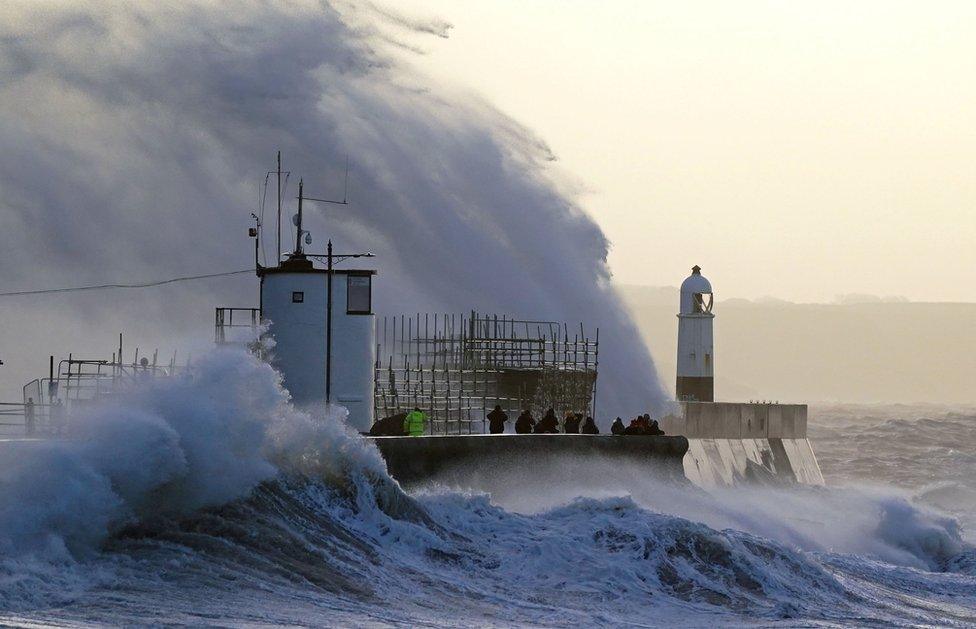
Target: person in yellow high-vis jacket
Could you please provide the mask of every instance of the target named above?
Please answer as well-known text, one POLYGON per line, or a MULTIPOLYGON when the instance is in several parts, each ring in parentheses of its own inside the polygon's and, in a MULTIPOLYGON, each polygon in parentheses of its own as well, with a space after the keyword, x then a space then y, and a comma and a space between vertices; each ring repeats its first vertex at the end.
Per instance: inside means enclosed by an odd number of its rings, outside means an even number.
POLYGON ((425 433, 426 415, 416 406, 405 418, 403 424, 403 431, 410 436, 421 436, 425 433))

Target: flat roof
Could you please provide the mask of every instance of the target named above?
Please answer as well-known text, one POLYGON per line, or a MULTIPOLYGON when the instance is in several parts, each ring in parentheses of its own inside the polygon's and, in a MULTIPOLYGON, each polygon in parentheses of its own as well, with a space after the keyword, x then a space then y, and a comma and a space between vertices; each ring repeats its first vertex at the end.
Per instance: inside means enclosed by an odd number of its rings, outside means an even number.
MULTIPOLYGON (((313 268, 263 267, 256 272, 260 276, 276 274, 328 274, 328 269, 313 268)), ((373 275, 377 274, 377 270, 367 269, 333 269, 332 273, 338 275, 373 275)))

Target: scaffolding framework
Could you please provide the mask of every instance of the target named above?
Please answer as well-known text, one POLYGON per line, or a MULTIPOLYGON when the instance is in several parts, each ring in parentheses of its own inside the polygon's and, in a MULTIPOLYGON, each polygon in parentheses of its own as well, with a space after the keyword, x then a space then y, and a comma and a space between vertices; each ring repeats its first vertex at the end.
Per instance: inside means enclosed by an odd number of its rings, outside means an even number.
POLYGON ((571 333, 567 324, 551 321, 538 321, 472 312, 468 315, 425 313, 387 317, 377 321, 377 357, 375 373, 374 411, 377 418, 388 417, 419 407, 427 414, 431 434, 466 434, 487 432, 486 413, 499 404, 513 421, 523 409, 530 408, 536 415, 552 406, 560 417, 569 412, 593 416, 595 412, 597 371, 599 362, 599 329, 591 339, 582 324, 571 333))
POLYGON ((135 349, 132 362, 126 362, 122 357, 121 334, 118 352, 113 352, 110 359, 97 359, 75 358, 72 354, 58 362, 51 356, 48 376, 35 379, 24 385, 22 403, 0 403, 0 429, 23 428, 25 435, 57 435, 65 432, 72 414, 97 401, 112 397, 128 387, 144 382, 149 379, 171 377, 187 369, 189 362, 178 364, 175 351, 170 361, 160 362, 158 350, 149 355, 140 356, 139 349, 135 349))

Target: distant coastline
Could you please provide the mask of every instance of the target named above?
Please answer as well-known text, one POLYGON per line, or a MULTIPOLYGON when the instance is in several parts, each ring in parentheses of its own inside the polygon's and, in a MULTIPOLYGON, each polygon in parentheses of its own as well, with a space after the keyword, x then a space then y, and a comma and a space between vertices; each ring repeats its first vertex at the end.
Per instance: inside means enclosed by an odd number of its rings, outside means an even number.
MULTIPOLYGON (((716 362, 723 377, 716 378, 716 397, 731 401, 758 399, 807 402, 976 404, 976 334, 971 333, 971 322, 976 321, 976 303, 931 303, 862 295, 846 295, 833 304, 796 303, 769 298, 754 300, 716 297, 716 362)), ((673 388, 677 294, 675 287, 619 285, 619 289, 654 357, 664 385, 673 388)))

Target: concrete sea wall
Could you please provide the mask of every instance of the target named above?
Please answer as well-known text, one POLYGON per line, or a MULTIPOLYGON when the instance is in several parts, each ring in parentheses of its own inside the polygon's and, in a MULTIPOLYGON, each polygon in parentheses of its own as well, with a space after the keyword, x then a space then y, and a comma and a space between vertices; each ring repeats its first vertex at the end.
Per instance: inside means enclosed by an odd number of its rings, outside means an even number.
POLYGON ((794 484, 822 485, 824 481, 812 447, 807 437, 807 406, 798 405, 681 402, 679 413, 663 418, 660 423, 667 436, 628 436, 563 434, 515 435, 470 435, 407 437, 368 437, 380 449, 392 476, 406 486, 434 481, 478 486, 503 470, 533 477, 541 470, 568 467, 582 463, 633 462, 647 470, 649 477, 692 482, 700 487, 710 488, 749 484, 783 485, 794 484))
POLYGON ((690 443, 683 436, 629 436, 565 434, 473 435, 406 437, 367 437, 378 447, 386 462, 390 474, 403 485, 413 485, 434 480, 449 483, 465 484, 473 479, 491 476, 501 470, 523 470, 526 475, 536 475, 540 468, 552 467, 559 463, 579 463, 589 461, 631 461, 647 469, 648 474, 660 479, 684 480, 683 462, 690 443))
POLYGON ((667 416, 661 420, 661 426, 666 433, 683 435, 688 438, 689 448, 683 460, 684 473, 689 480, 702 487, 720 487, 747 483, 824 485, 824 480, 811 444, 807 438, 807 405, 682 402, 679 414, 667 416))

